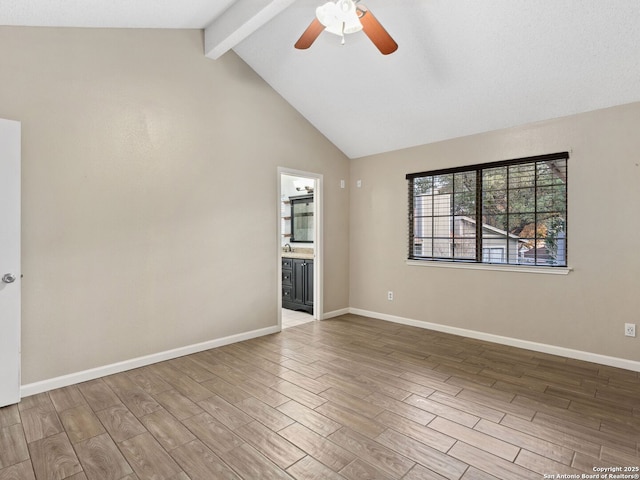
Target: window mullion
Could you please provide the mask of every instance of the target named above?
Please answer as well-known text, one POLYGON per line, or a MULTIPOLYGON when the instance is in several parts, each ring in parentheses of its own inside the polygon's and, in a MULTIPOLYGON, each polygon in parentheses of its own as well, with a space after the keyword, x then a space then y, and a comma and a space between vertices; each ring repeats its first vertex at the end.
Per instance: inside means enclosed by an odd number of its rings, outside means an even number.
POLYGON ((431 193, 432 191, 431 198, 431 236, 430 240, 431 246, 431 257, 434 257, 435 247, 435 189, 434 180, 431 176, 431 193))
POLYGON ((506 192, 506 224, 505 228, 506 232, 506 264, 510 263, 510 250, 509 246, 510 222, 510 170, 509 166, 506 167, 506 182, 505 186, 506 192))
POLYGON ((538 265, 538 201, 538 190, 537 186, 538 178, 538 162, 534 162, 534 227, 533 231, 534 241, 533 247, 534 251, 534 265, 538 265))
POLYGON ((452 188, 450 207, 450 217, 451 241, 451 258, 454 259, 456 258, 456 241, 455 218, 455 206, 456 184, 456 175, 452 174, 451 184, 452 188))
POLYGON ((477 169, 476 172, 476 243, 476 261, 480 263, 483 260, 482 255, 483 244, 482 240, 483 206, 482 169, 477 169))

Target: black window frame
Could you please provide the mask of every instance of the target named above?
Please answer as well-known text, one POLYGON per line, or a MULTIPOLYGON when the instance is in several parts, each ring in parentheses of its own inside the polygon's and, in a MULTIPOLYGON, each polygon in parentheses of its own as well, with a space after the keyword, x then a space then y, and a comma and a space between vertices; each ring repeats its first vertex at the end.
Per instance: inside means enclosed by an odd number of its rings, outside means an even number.
MULTIPOLYGON (((465 263, 499 265, 515 267, 556 268, 568 268, 568 169, 569 151, 555 153, 479 164, 407 174, 406 179, 408 183, 408 260, 432 262, 465 263), (534 259, 532 264, 512 262, 508 253, 505 262, 483 261, 483 253, 488 247, 483 247, 483 229, 486 225, 481 221, 475 221, 475 258, 455 258, 455 248, 453 256, 434 256, 435 241, 438 237, 431 236, 431 255, 416 255, 416 241, 414 216, 416 211, 415 192, 415 180, 422 178, 475 172, 475 203, 474 207, 475 219, 483 219, 483 171, 500 167, 530 164, 534 165, 535 178, 534 195, 534 229, 537 229, 538 214, 548 213, 538 207, 538 163, 548 163, 559 160, 564 160, 564 211, 557 210, 558 213, 564 213, 563 222, 563 254, 562 263, 550 264, 538 263, 538 249, 534 241, 534 259)), ((432 223, 438 218, 434 203, 431 207, 431 214, 422 218, 430 218, 432 223)), ((507 199, 510 191, 514 192, 517 188, 511 188, 507 181, 506 185, 507 199)), ((452 207, 449 215, 452 225, 456 216, 452 207)), ((452 181, 452 197, 461 192, 455 190, 455 181, 452 181)), ((510 234, 506 228, 507 242, 507 252, 510 234)), ((509 215, 514 215, 507 211, 506 216, 508 224, 509 215)), ((452 235, 452 246, 456 240, 452 235)), ((538 234, 534 231, 535 241, 538 234)), ((431 194, 432 198, 437 194, 431 194)), ((452 233, 454 227, 450 227, 452 233)), ((446 218, 445 215, 439 218, 446 218)))

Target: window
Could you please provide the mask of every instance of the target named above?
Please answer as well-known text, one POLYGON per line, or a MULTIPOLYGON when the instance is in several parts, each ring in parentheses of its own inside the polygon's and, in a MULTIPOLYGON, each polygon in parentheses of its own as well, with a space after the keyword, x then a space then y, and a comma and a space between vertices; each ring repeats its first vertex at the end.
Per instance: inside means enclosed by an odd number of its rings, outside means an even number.
POLYGON ((407 174, 409 193, 409 260, 422 260, 544 266, 567 266, 567 170, 568 152, 451 169, 407 174))

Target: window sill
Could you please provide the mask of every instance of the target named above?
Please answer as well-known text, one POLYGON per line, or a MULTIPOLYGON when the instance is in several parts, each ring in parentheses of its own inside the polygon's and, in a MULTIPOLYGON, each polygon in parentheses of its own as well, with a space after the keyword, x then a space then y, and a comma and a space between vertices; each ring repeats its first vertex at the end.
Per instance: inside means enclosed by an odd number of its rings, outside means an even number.
POLYGON ((501 271, 523 273, 562 275, 567 275, 572 271, 572 267, 551 267, 529 266, 508 265, 472 263, 464 263, 443 261, 417 260, 406 260, 406 264, 410 266, 449 268, 476 270, 480 270, 501 271))

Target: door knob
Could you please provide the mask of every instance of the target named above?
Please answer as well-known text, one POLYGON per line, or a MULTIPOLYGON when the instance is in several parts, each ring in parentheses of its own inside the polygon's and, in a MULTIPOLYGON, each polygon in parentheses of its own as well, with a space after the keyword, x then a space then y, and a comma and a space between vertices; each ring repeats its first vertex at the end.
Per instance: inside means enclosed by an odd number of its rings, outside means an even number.
POLYGON ((14 274, 10 273, 6 273, 2 278, 2 280, 3 282, 8 284, 12 283, 16 280, 16 276, 14 274))

